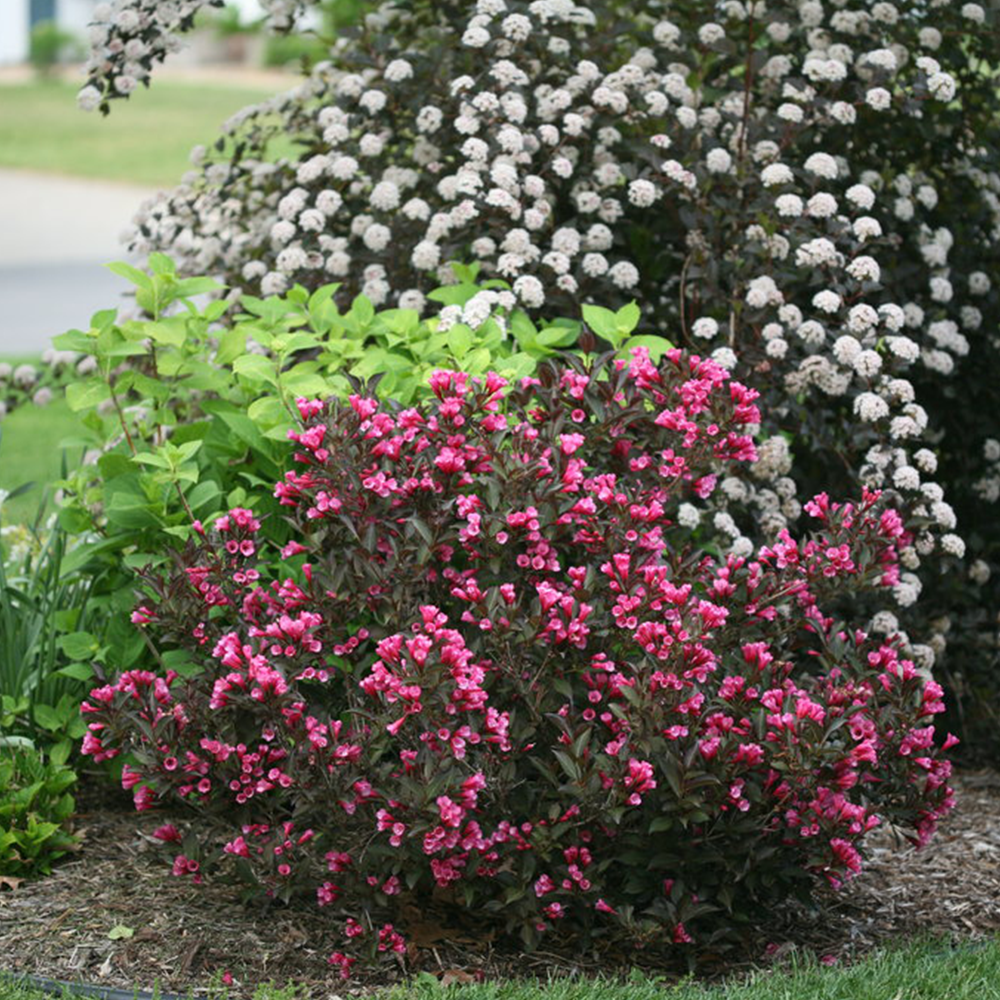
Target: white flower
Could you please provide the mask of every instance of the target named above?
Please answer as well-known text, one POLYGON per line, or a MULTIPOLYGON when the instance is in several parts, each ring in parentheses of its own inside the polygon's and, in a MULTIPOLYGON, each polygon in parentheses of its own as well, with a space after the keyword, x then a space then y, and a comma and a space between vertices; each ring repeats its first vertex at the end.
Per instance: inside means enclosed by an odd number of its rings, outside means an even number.
POLYGON ((803 209, 803 201, 798 195, 790 194, 781 194, 775 200, 775 207, 780 217, 796 217, 801 216, 803 209))
POLYGON ((696 337, 708 340, 712 339, 717 335, 719 328, 718 322, 713 317, 699 317, 692 325, 692 334, 696 337))
POLYGON ((976 295, 985 295, 991 290, 991 281, 987 274, 981 271, 971 272, 968 278, 968 285, 970 293, 976 295))
POLYGON ((836 199, 830 194, 825 192, 819 192, 811 197, 806 205, 806 211, 808 215, 814 218, 828 218, 834 215, 837 211, 838 207, 836 199))
POLYGON ((374 208, 381 211, 390 211, 400 205, 400 192, 398 187, 394 182, 384 180, 375 185, 369 197, 369 204, 374 208))
POLYGON ((796 252, 795 261, 799 267, 816 267, 829 264, 836 264, 840 259, 840 255, 833 243, 825 237, 819 237, 801 245, 796 252))
POLYGON ((934 301, 944 303, 951 301, 953 294, 951 282, 947 279, 941 276, 931 277, 929 282, 931 297, 934 301))
POLYGON ((786 102, 781 104, 778 108, 776 113, 779 118, 783 120, 795 123, 799 123, 803 121, 804 113, 801 107, 796 104, 786 102))
POLYGON ((866 93, 865 100, 869 107, 877 111, 884 111, 891 107, 892 101, 891 94, 885 88, 877 87, 871 89, 866 93))
POLYGON ((724 173, 729 171, 732 166, 732 157, 728 151, 720 147, 717 147, 710 150, 707 155, 705 161, 707 170, 712 173, 724 173))
POLYGON ((635 286, 638 282, 640 276, 638 270, 632 263, 625 261, 619 261, 612 266, 608 272, 608 276, 616 287, 623 289, 629 289, 635 286))
POLYGON ((761 172, 761 181, 765 187, 771 187, 789 183, 794 179, 792 171, 787 165, 780 163, 773 163, 766 166, 761 172))
POLYGON ((940 540, 941 546, 944 551, 949 554, 960 558, 964 557, 966 549, 964 540, 956 534, 950 533, 945 533, 940 540))
POLYGON ((921 46, 928 49, 935 50, 939 48, 942 42, 942 34, 938 29, 931 27, 923 27, 918 33, 918 39, 921 46))
POLYGON ((847 272, 858 281, 862 281, 879 282, 881 275, 881 271, 877 262, 870 256, 861 255, 855 258, 846 268, 847 272))
POLYGON ((433 133, 439 128, 443 120, 443 112, 437 107, 428 105, 423 107, 416 116, 416 128, 422 133, 433 133))
POLYGON ((866 211, 871 209, 874 204, 876 199, 875 193, 867 184, 854 184, 846 192, 846 199, 859 208, 866 211))
POLYGON ((652 34, 656 43, 665 47, 674 47, 681 36, 681 31, 677 26, 668 20, 664 20, 659 22, 654 26, 652 34))
POLYGON ((877 634, 890 635, 897 633, 899 629, 899 625, 897 617, 891 612, 884 610, 875 614, 872 619, 870 627, 871 631, 877 634))
POLYGON ((81 89, 77 95, 77 103, 80 108, 85 111, 93 111, 100 105, 102 98, 101 92, 94 85, 88 85, 81 89))
POLYGON ((521 42, 526 40, 532 34, 532 24, 529 18, 521 14, 511 14, 502 21, 501 25, 501 29, 505 37, 514 41, 521 42))
POLYGON ((861 216, 855 220, 852 229, 856 237, 862 241, 880 237, 882 234, 882 227, 878 220, 869 216, 861 216))
POLYGON ((490 43, 491 37, 489 31, 480 26, 474 26, 467 29, 462 37, 462 44, 471 48, 482 48, 490 43))
POLYGON ((401 82, 410 78, 413 76, 413 67, 406 59, 395 59, 386 66, 384 73, 384 78, 390 82, 401 82))
POLYGON ((888 330, 895 332, 902 329, 906 322, 906 312, 894 303, 885 303, 879 307, 878 311, 881 320, 888 330))
POLYGON ((878 353, 872 350, 863 350, 854 357, 852 366, 859 376, 869 379, 874 378, 881 371, 882 360, 878 353))
POLYGON ((855 337, 847 335, 842 335, 835 340, 832 349, 833 354, 837 361, 844 365, 851 366, 855 358, 861 353, 862 349, 860 342, 855 337))
POLYGON ((698 508, 689 503, 683 503, 678 507, 677 516, 677 522, 683 527, 692 530, 697 527, 700 522, 701 516, 698 508))
POLYGON ((866 303, 860 303, 850 308, 847 324, 851 331, 860 335, 877 326, 879 317, 875 309, 866 303))
POLYGON ((384 92, 377 90, 369 90, 364 92, 359 100, 359 105, 370 114, 374 115, 383 110, 387 102, 387 97, 384 92))
POLYGON ((897 57, 891 49, 882 48, 867 52, 862 56, 860 61, 869 65, 874 66, 887 72, 893 72, 897 69, 898 63, 897 57))
POLYGON ((711 45, 723 40, 726 36, 725 30, 718 23, 708 22, 700 27, 698 31, 698 37, 700 42, 704 45, 711 45))
POLYGON ((813 306, 823 312, 832 314, 838 311, 842 303, 841 296, 831 290, 822 290, 814 295, 812 301, 813 306))
POLYGON ((819 177, 826 179, 835 179, 838 174, 838 170, 836 160, 828 154, 818 152, 809 156, 805 162, 804 167, 807 171, 819 177))
POLYGON ((432 270, 437 267, 440 261, 440 247, 436 244, 427 240, 417 243, 411 254, 411 262, 417 270, 432 270))
POLYGON ((929 76, 927 83, 928 89, 933 96, 940 101, 949 102, 953 100, 957 92, 957 86, 955 80, 949 73, 939 72, 929 76))
POLYGON ((862 392, 854 399, 854 413, 867 422, 875 422, 889 415, 889 408, 885 401, 879 396, 871 392, 862 392))
POLYGON ((711 355, 712 360, 728 370, 735 369, 738 360, 736 355, 729 347, 720 347, 713 351, 711 355))
POLYGON ((530 308, 538 308, 545 304, 545 293, 544 288, 539 280, 533 276, 523 275, 514 281, 513 291, 524 304, 530 308))
POLYGON ((661 193, 651 181, 640 179, 631 182, 628 189, 628 196, 630 202, 638 207, 648 207, 655 203, 661 193))

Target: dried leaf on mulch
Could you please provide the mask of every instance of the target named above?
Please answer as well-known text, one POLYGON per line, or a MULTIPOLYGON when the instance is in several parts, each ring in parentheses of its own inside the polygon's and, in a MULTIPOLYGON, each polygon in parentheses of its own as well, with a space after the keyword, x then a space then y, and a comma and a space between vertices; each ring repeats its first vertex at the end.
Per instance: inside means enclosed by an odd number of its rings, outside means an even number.
MULTIPOLYGON (((78 822, 88 830, 81 852, 44 880, 22 883, 0 894, 0 968, 52 978, 149 989, 155 984, 167 992, 203 991, 212 977, 230 970, 236 984, 230 996, 249 995, 260 981, 297 982, 313 997, 347 992, 325 962, 334 945, 328 915, 309 903, 265 910, 242 905, 236 890, 214 888, 211 894, 169 874, 149 833, 163 822, 163 815, 101 810, 96 804, 78 822), (135 930, 131 936, 114 933, 120 926, 135 930)), ((964 939, 1000 932, 1000 776, 985 772, 962 774, 957 781, 958 806, 928 850, 920 851, 895 843, 891 830, 878 834, 866 872, 839 892, 823 891, 815 908, 791 907, 762 931, 753 951, 710 964, 709 973, 730 972, 765 958, 805 950, 834 958, 853 958, 875 947, 920 934, 964 939)), ((446 915, 415 908, 400 916, 411 942, 407 971, 425 971, 449 983, 504 976, 545 975, 555 971, 593 973, 640 964, 637 953, 575 955, 546 950, 523 956, 467 924, 455 928, 446 915)))

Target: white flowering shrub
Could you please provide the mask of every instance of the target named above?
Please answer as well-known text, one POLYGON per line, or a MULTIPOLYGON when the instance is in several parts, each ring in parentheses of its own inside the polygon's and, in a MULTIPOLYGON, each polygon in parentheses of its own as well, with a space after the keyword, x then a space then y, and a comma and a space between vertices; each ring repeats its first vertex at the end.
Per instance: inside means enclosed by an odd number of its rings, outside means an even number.
MULTIPOLYGON (((943 626, 920 643, 913 622, 972 616, 975 626, 950 629, 977 646, 977 655, 953 657, 952 688, 982 695, 995 685, 997 595, 987 578, 1000 550, 988 506, 997 500, 996 476, 981 459, 985 438, 1000 438, 992 380, 998 353, 1000 201, 997 5, 927 0, 857 4, 848 0, 696 3, 536 0, 427 3, 384 3, 294 90, 235 115, 176 190, 145 206, 132 242, 135 251, 168 250, 188 273, 217 273, 235 290, 267 295, 339 281, 345 302, 361 291, 377 305, 430 309, 426 292, 450 278, 452 260, 476 261, 485 276, 506 280, 523 309, 547 316, 578 315, 580 300, 615 306, 637 297, 649 328, 711 355, 759 388, 765 401, 760 457, 749 476, 726 478, 711 505, 684 512, 738 554, 749 552, 755 535, 774 536, 798 517, 801 497, 852 479, 893 492, 915 528, 895 592, 894 635, 928 669, 946 648, 943 626), (270 154, 278 136, 295 141, 295 158, 270 154), (932 576, 917 572, 932 554, 946 569, 932 576)), ((128 94, 175 43, 199 3, 121 0, 96 16, 91 76, 80 101, 90 108, 128 94)), ((287 31, 303 3, 266 3, 275 27, 287 31)))

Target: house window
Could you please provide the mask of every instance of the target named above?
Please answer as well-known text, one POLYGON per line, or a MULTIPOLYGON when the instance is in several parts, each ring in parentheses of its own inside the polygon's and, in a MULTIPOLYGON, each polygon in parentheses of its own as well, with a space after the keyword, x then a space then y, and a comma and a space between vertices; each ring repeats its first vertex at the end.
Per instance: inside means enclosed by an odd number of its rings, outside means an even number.
POLYGON ((30 24, 33 26, 41 21, 48 20, 54 21, 56 16, 56 0, 30 0, 30 24))

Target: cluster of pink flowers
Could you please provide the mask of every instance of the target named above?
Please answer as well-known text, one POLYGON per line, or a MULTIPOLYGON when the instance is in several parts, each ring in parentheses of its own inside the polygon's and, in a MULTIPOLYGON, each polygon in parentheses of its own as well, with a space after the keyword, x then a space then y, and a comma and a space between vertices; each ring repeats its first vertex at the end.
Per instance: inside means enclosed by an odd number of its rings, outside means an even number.
POLYGON ((746 554, 710 555, 677 520, 678 505, 705 503, 728 466, 754 460, 755 394, 714 362, 671 351, 659 367, 639 348, 631 360, 548 368, 512 387, 499 378, 438 372, 431 402, 405 410, 358 395, 342 405, 299 401, 303 427, 292 434, 297 465, 276 487, 275 496, 297 519, 303 534, 280 550, 281 572, 250 577, 263 554, 254 542, 260 521, 246 510, 220 518, 172 576, 145 575, 150 594, 140 626, 187 649, 204 670, 195 676, 126 674, 87 701, 85 752, 103 760, 126 749, 134 755, 124 781, 143 790, 138 807, 174 798, 199 810, 191 826, 202 849, 174 855, 174 872, 208 880, 232 861, 272 897, 305 892, 344 923, 329 960, 346 977, 356 960, 406 952, 398 898, 437 894, 532 943, 555 928, 584 936, 600 923, 620 928, 642 943, 687 946, 786 894, 804 871, 837 884, 861 869, 864 835, 882 820, 908 827, 922 844, 951 805, 949 768, 933 738, 942 695, 890 642, 878 643, 831 615, 838 597, 893 587, 909 532, 878 490, 845 504, 820 495, 807 507, 818 531, 746 554), (216 827, 231 829, 221 853, 208 847, 216 827))

